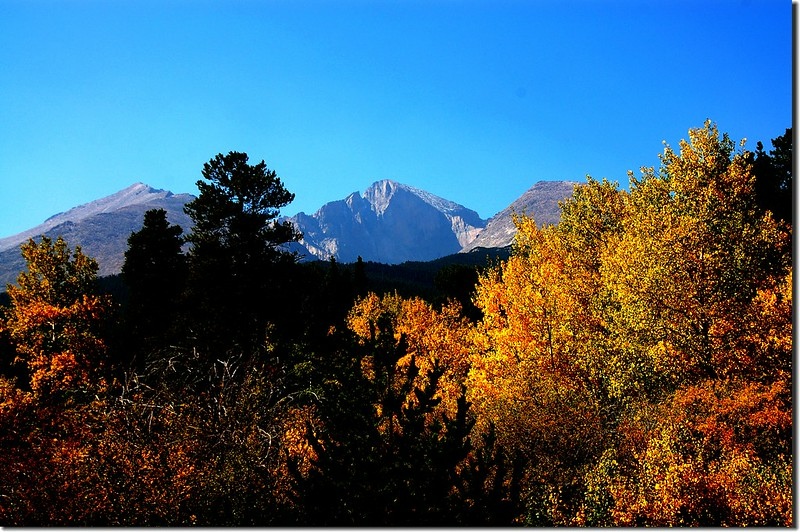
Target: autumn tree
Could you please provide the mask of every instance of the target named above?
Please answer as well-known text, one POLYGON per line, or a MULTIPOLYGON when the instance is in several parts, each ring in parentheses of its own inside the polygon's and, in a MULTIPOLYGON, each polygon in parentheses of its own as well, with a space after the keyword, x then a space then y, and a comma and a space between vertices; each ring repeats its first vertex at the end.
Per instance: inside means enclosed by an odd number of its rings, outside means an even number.
MULTIPOLYGON (((404 341, 405 354, 392 363, 403 369, 413 361, 419 370, 414 384, 421 388, 427 385, 425 376, 438 367, 441 373, 435 392, 442 405, 438 407, 452 416, 456 411, 456 401, 460 394, 469 369, 469 321, 463 317, 458 303, 453 302, 436 311, 430 304, 419 298, 403 298, 395 294, 378 295, 369 293, 354 304, 348 315, 347 326, 363 342, 374 341, 375 327, 383 321, 386 328, 394 334, 394 342, 404 341)), ((381 362, 368 356, 363 361, 365 371, 369 373, 373 365, 381 362)), ((403 401, 414 402, 414 396, 404 397, 403 401)))
POLYGON ((603 405, 592 386, 593 382, 581 363, 591 349, 587 342, 591 324, 585 319, 590 310, 577 295, 586 281, 572 272, 578 257, 568 254, 552 228, 538 229, 534 221, 526 218, 518 220, 519 228, 513 256, 502 265, 485 273, 478 288, 476 304, 485 315, 474 331, 472 364, 467 382, 469 398, 477 415, 477 430, 488 431, 491 426, 496 427, 498 444, 509 453, 521 455, 527 463, 522 491, 528 510, 521 520, 531 525, 573 524, 562 516, 573 514, 580 497, 580 480, 583 469, 593 463, 602 452, 608 433, 604 427, 603 405))
POLYGON ((690 526, 790 526, 793 521, 792 482, 792 420, 790 391, 785 380, 767 384, 736 380, 709 380, 683 387, 658 406, 638 413, 620 432, 622 439, 621 451, 613 460, 607 460, 604 479, 609 512, 615 525, 690 526), (625 447, 636 450, 626 457, 625 447))
MULTIPOLYGON (((479 424, 494 422, 501 445, 518 449, 529 458, 524 491, 528 504, 525 520, 532 524, 678 524, 787 523, 785 508, 788 436, 785 420, 792 407, 786 395, 768 390, 787 390, 791 368, 791 296, 785 291, 791 282, 790 233, 757 206, 751 158, 711 123, 691 131, 678 152, 666 146, 659 170, 644 168, 640 180, 632 176, 630 193, 591 178, 563 204, 561 224, 540 229, 530 219, 520 218, 512 258, 482 276, 475 302, 484 315, 476 330, 468 390, 479 424), (672 467, 690 469, 697 479, 671 493, 673 512, 630 506, 643 495, 629 488, 653 471, 672 471, 672 467), (663 446, 665 434, 677 423, 696 423, 703 427, 710 423, 741 435, 728 447, 718 447, 719 433, 687 432, 685 443, 690 452, 663 446), (769 425, 777 436, 767 445, 778 453, 752 460, 756 418, 769 425), (776 494, 751 508, 742 503, 757 471, 776 494), (742 402, 741 418, 722 420, 714 401, 742 402), (681 399, 701 393, 711 408, 699 418, 681 399), (767 412, 756 414, 748 401, 759 401, 769 396, 767 412), (712 486, 724 480, 726 488, 714 492, 712 486), (729 475, 712 477, 713 470, 729 475)), ((652 498, 654 505, 667 494, 652 498)))
POLYGON ((101 319, 108 306, 107 299, 96 294, 95 280, 98 267, 96 261, 84 255, 78 246, 73 253, 61 237, 53 241, 47 237, 42 237, 39 243, 30 240, 20 248, 27 264, 27 270, 19 275, 16 285, 7 286, 11 304, 4 325, 16 347, 19 361, 28 367, 31 388, 38 396, 79 391, 88 393, 102 387, 102 379, 97 378, 105 346, 98 332, 101 319))
POLYGON ((84 524, 91 522, 93 513, 101 512, 106 502, 103 481, 96 473, 96 436, 102 429, 102 402, 107 388, 102 369, 106 345, 98 332, 109 301, 95 293, 96 262, 82 253, 80 249, 70 250, 64 240, 42 237, 39 243, 30 240, 21 247, 28 269, 19 275, 17 285, 8 285, 11 306, 5 311, 0 327, 12 340, 19 362, 26 368, 24 382, 0 377, 0 443, 4 450, 0 459, 0 521, 19 525, 84 524))
POLYGON ((680 153, 666 147, 659 174, 645 168, 642 179, 633 181, 624 230, 614 241, 601 269, 612 298, 609 315, 612 332, 630 342, 626 349, 646 354, 643 363, 665 379, 662 390, 699 380, 743 376, 760 378, 779 369, 773 364, 765 366, 756 361, 764 354, 741 345, 747 328, 743 320, 759 291, 776 286, 790 268, 789 234, 756 208, 753 175, 747 157, 734 151, 734 143, 709 123, 703 128, 689 131, 690 140, 680 142, 680 153))

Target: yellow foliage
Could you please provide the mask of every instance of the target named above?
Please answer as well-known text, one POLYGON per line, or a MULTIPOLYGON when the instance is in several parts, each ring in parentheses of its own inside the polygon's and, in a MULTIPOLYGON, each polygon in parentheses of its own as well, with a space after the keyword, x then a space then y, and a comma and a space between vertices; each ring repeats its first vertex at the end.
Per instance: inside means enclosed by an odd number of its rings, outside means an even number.
MULTIPOLYGON (((630 193, 590 178, 562 206, 561 224, 539 229, 531 218, 519 217, 512 258, 483 274, 474 301, 485 317, 474 329, 467 391, 480 427, 496 426, 501 444, 530 456, 528 495, 539 500, 534 512, 560 524, 669 524, 714 522, 713 506, 725 507, 725 523, 785 523, 789 510, 786 459, 753 454, 759 440, 751 428, 771 423, 774 430, 784 430, 792 407, 779 402, 736 417, 736 423, 721 422, 722 411, 701 421, 675 415, 688 407, 684 399, 693 397, 721 410, 733 404, 762 404, 771 387, 787 381, 791 372, 792 314, 790 235, 756 207, 753 178, 746 154, 734 152, 733 143, 710 123, 691 131, 677 153, 666 146, 659 171, 644 167, 641 179, 632 178, 630 193), (723 454, 719 460, 703 452, 683 454, 675 446, 675 435, 685 432, 686 424, 717 439, 712 447, 723 454), (754 497, 749 494, 762 481, 771 495, 754 497), (708 504, 708 508, 686 506, 692 497, 708 504), (545 494, 535 487, 542 482, 552 482, 545 494)), ((682 441, 708 447, 708 441, 689 434, 682 441)), ((782 445, 780 437, 769 445, 782 445)))
POLYGON ((645 444, 635 452, 635 471, 628 477, 612 481, 615 504, 612 512, 616 525, 627 526, 643 522, 653 525, 792 526, 791 480, 792 476, 790 391, 784 381, 768 386, 744 382, 707 382, 681 389, 660 407, 652 427, 646 430, 645 444))
POLYGON ((8 290, 12 305, 0 327, 6 330, 15 344, 20 359, 28 365, 31 386, 36 394, 48 394, 53 392, 79 388, 100 391, 106 386, 96 373, 100 363, 99 356, 106 348, 95 332, 101 319, 109 307, 109 300, 91 293, 97 265, 77 248, 72 258, 65 242, 60 238, 54 243, 44 236, 38 245, 32 240, 22 246, 22 252, 28 262, 28 270, 20 274, 17 286, 9 285, 8 290))
MULTIPOLYGON (((348 327, 364 341, 374 337, 380 320, 388 319, 391 323, 395 341, 399 342, 403 338, 407 346, 407 353, 397 361, 397 369, 407 368, 412 359, 419 369, 419 373, 414 382, 415 388, 422 388, 427 384, 429 375, 436 365, 445 371, 439 381, 436 397, 442 400, 438 408, 452 417, 455 413, 457 401, 469 368, 469 323, 461 314, 460 306, 454 302, 448 303, 439 312, 420 298, 405 299, 395 294, 381 297, 371 293, 358 301, 350 311, 347 322, 348 327)), ((362 363, 364 374, 369 378, 375 378, 371 358, 367 357, 362 363)), ((405 399, 407 403, 416 400, 413 394, 405 399)))

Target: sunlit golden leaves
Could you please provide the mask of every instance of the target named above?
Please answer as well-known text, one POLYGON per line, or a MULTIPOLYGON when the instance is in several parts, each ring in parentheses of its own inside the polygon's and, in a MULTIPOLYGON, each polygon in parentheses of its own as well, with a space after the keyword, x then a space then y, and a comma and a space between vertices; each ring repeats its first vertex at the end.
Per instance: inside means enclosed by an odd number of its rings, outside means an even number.
POLYGON ((0 405, 0 431, 3 435, 2 486, 16 486, 3 494, 4 505, 0 510, 5 522, 36 524, 71 524, 92 522, 95 516, 104 512, 110 499, 103 479, 99 476, 96 438, 102 431, 102 401, 97 395, 105 391, 105 383, 99 370, 105 347, 97 332, 108 302, 92 293, 97 264, 77 250, 73 255, 61 238, 54 243, 44 236, 39 244, 31 240, 21 248, 28 270, 20 274, 17 286, 8 286, 11 303, 0 323, 14 345, 18 358, 28 370, 25 376, 24 391, 17 388, 17 383, 3 379, 0 405))
POLYGON ((474 302, 485 317, 475 326, 468 394, 481 428, 493 424, 503 445, 526 452, 532 461, 527 478, 553 483, 541 491, 531 482, 532 522, 559 524, 643 524, 786 523, 790 456, 765 452, 783 447, 791 407, 776 390, 785 389, 791 370, 791 235, 755 206, 752 175, 746 154, 734 152, 734 144, 709 123, 691 131, 677 153, 667 146, 660 169, 644 168, 641 179, 632 178, 630 193, 590 178, 564 204, 561 224, 540 229, 529 218, 518 218, 513 257, 482 275, 474 302), (700 419, 688 405, 704 404, 700 419), (762 482, 769 496, 751 493, 762 482), (570 437, 582 441, 580 449, 570 445, 570 437), (757 437, 758 424, 771 438, 757 437))
MULTIPOLYGON (((281 431, 282 452, 286 454, 281 465, 282 482, 288 482, 289 474, 285 467, 286 462, 293 462, 301 475, 307 475, 311 467, 312 462, 318 458, 313 448, 309 443, 307 435, 308 427, 315 429, 318 424, 314 406, 303 406, 288 410, 282 420, 281 431)), ((284 487, 288 493, 289 487, 287 483, 284 487)))
MULTIPOLYGON (((458 303, 451 302, 438 311, 419 298, 405 299, 395 294, 381 297, 371 293, 358 301, 350 312, 347 323, 349 328, 364 340, 374 338, 381 320, 389 320, 396 341, 403 339, 407 347, 406 353, 397 361, 397 369, 406 369, 413 359, 419 371, 413 386, 421 389, 428 383, 428 377, 435 367, 443 369, 443 374, 438 383, 437 398, 441 400, 440 407, 452 417, 456 409, 456 404, 469 368, 469 323, 462 317, 458 303)), ((362 364, 365 375, 374 377, 373 357, 366 357, 362 364)), ((406 398, 407 401, 416 401, 413 395, 406 398)))
POLYGON ((776 268, 782 272, 788 258, 787 237, 768 216, 763 216, 754 209, 753 178, 745 156, 733 153, 733 146, 726 136, 720 138, 715 126, 707 124, 705 128, 690 131, 690 142, 681 142, 680 155, 666 147, 660 174, 646 169, 641 180, 634 180, 629 199, 630 208, 622 223, 623 231, 602 259, 601 272, 612 297, 610 328, 613 333, 632 342, 634 349, 647 354, 647 363, 672 386, 692 379, 739 374, 747 360, 736 347, 754 296, 774 282, 776 268))
POLYGON ((61 236, 55 240, 43 236, 38 244, 32 239, 21 246, 21 252, 26 262, 27 270, 19 275, 16 286, 12 285, 8 287, 9 293, 18 305, 38 300, 58 306, 67 306, 84 294, 94 281, 98 268, 95 260, 83 254, 79 245, 73 252, 61 236))
POLYGON ((594 394, 601 378, 589 362, 595 356, 590 339, 600 325, 591 314, 596 293, 591 290, 595 283, 590 261, 568 252, 565 242, 552 227, 538 229, 532 219, 520 218, 513 256, 500 266, 486 273, 481 279, 475 300, 485 315, 474 332, 472 365, 468 380, 468 397, 477 416, 476 429, 486 431, 490 425, 496 428, 498 440, 505 448, 524 455, 530 464, 523 481, 523 488, 536 499, 546 498, 549 502, 540 511, 546 522, 562 522, 560 517, 574 511, 575 499, 561 488, 575 482, 581 471, 603 448, 604 433, 601 406, 594 394), (539 490, 542 485, 548 486, 546 493, 539 490))
POLYGON ((793 526, 792 285, 791 229, 756 207, 749 157, 709 123, 689 134, 676 151, 666 146, 659 169, 645 168, 627 192, 605 180, 589 179, 564 203, 560 225, 539 228, 531 218, 519 217, 512 257, 483 271, 473 300, 483 316, 476 324, 465 319, 457 303, 437 308, 418 298, 370 294, 356 302, 346 319, 349 332, 331 330, 330 344, 307 358, 300 343, 287 350, 298 359, 290 378, 272 357, 286 346, 270 344, 268 362, 246 352, 212 359, 194 349, 172 348, 149 359, 145 375, 132 374, 110 393, 99 375, 106 344, 98 332, 109 303, 91 291, 97 264, 60 240, 31 241, 22 248, 29 268, 9 290, 11 302, 0 324, 22 364, 18 379, 0 375, 0 522, 19 524, 251 524, 264 522, 264 509, 282 509, 298 521, 353 522, 359 517, 408 519, 412 513, 466 516, 455 504, 478 505, 489 514, 502 507, 517 514, 507 520, 534 525, 606 526, 741 525, 793 526))

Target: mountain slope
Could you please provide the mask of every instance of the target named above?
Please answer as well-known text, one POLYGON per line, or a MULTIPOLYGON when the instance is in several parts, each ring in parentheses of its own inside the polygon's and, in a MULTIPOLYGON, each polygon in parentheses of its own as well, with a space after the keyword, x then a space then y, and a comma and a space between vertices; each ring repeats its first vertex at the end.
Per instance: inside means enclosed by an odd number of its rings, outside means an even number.
POLYGON ((341 262, 355 262, 360 255, 363 260, 393 264, 414 260, 423 261, 435 259, 458 251, 474 239, 486 223, 476 212, 427 192, 389 180, 383 180, 372 184, 362 195, 356 191, 343 200, 327 203, 312 215, 301 213, 288 219, 305 235, 295 249, 308 258, 328 259, 333 256, 341 262))
POLYGON ((141 183, 137 183, 114 194, 74 208, 50 218, 38 226, 13 236, 0 239, 0 292, 7 283, 15 282, 18 273, 26 268, 19 247, 30 238, 35 238, 44 235, 54 239, 63 236, 70 248, 80 245, 84 253, 96 259, 99 265, 99 275, 111 275, 120 271, 124 260, 124 253, 127 248, 127 240, 131 233, 142 228, 144 214, 147 210, 161 208, 167 211, 167 218, 171 223, 180 225, 187 232, 191 226, 191 221, 183 211, 183 206, 194 198, 191 194, 174 194, 168 191, 156 189, 141 183))
POLYGON ((513 214, 524 214, 533 217, 538 226, 558 223, 560 216, 560 208, 559 203, 572 195, 574 187, 579 183, 568 181, 539 181, 521 196, 505 209, 499 212, 488 221, 485 228, 477 237, 462 248, 462 252, 467 252, 479 247, 488 248, 500 248, 508 246, 512 243, 516 230, 513 221, 513 214))

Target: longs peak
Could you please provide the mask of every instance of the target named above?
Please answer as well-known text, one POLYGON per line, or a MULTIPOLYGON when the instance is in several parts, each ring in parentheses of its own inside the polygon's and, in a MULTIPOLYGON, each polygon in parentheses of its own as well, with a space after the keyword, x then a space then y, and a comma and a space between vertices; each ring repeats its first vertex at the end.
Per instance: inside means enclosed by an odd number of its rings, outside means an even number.
POLYGON ((361 194, 356 191, 343 200, 329 202, 312 215, 300 213, 290 219, 304 236, 297 249, 303 256, 324 259, 335 257, 342 262, 354 262, 359 255, 365 260, 393 263, 415 260, 429 260, 457 252, 477 235, 486 223, 475 211, 420 189, 390 180, 381 180, 372 184, 361 194))
POLYGON ((385 211, 395 194, 403 192, 413 194, 432 207, 441 212, 445 213, 449 213, 466 210, 465 207, 449 200, 445 199, 423 190, 388 179, 384 179, 374 183, 364 191, 363 197, 373 206, 373 210, 378 214, 382 214, 385 211))

